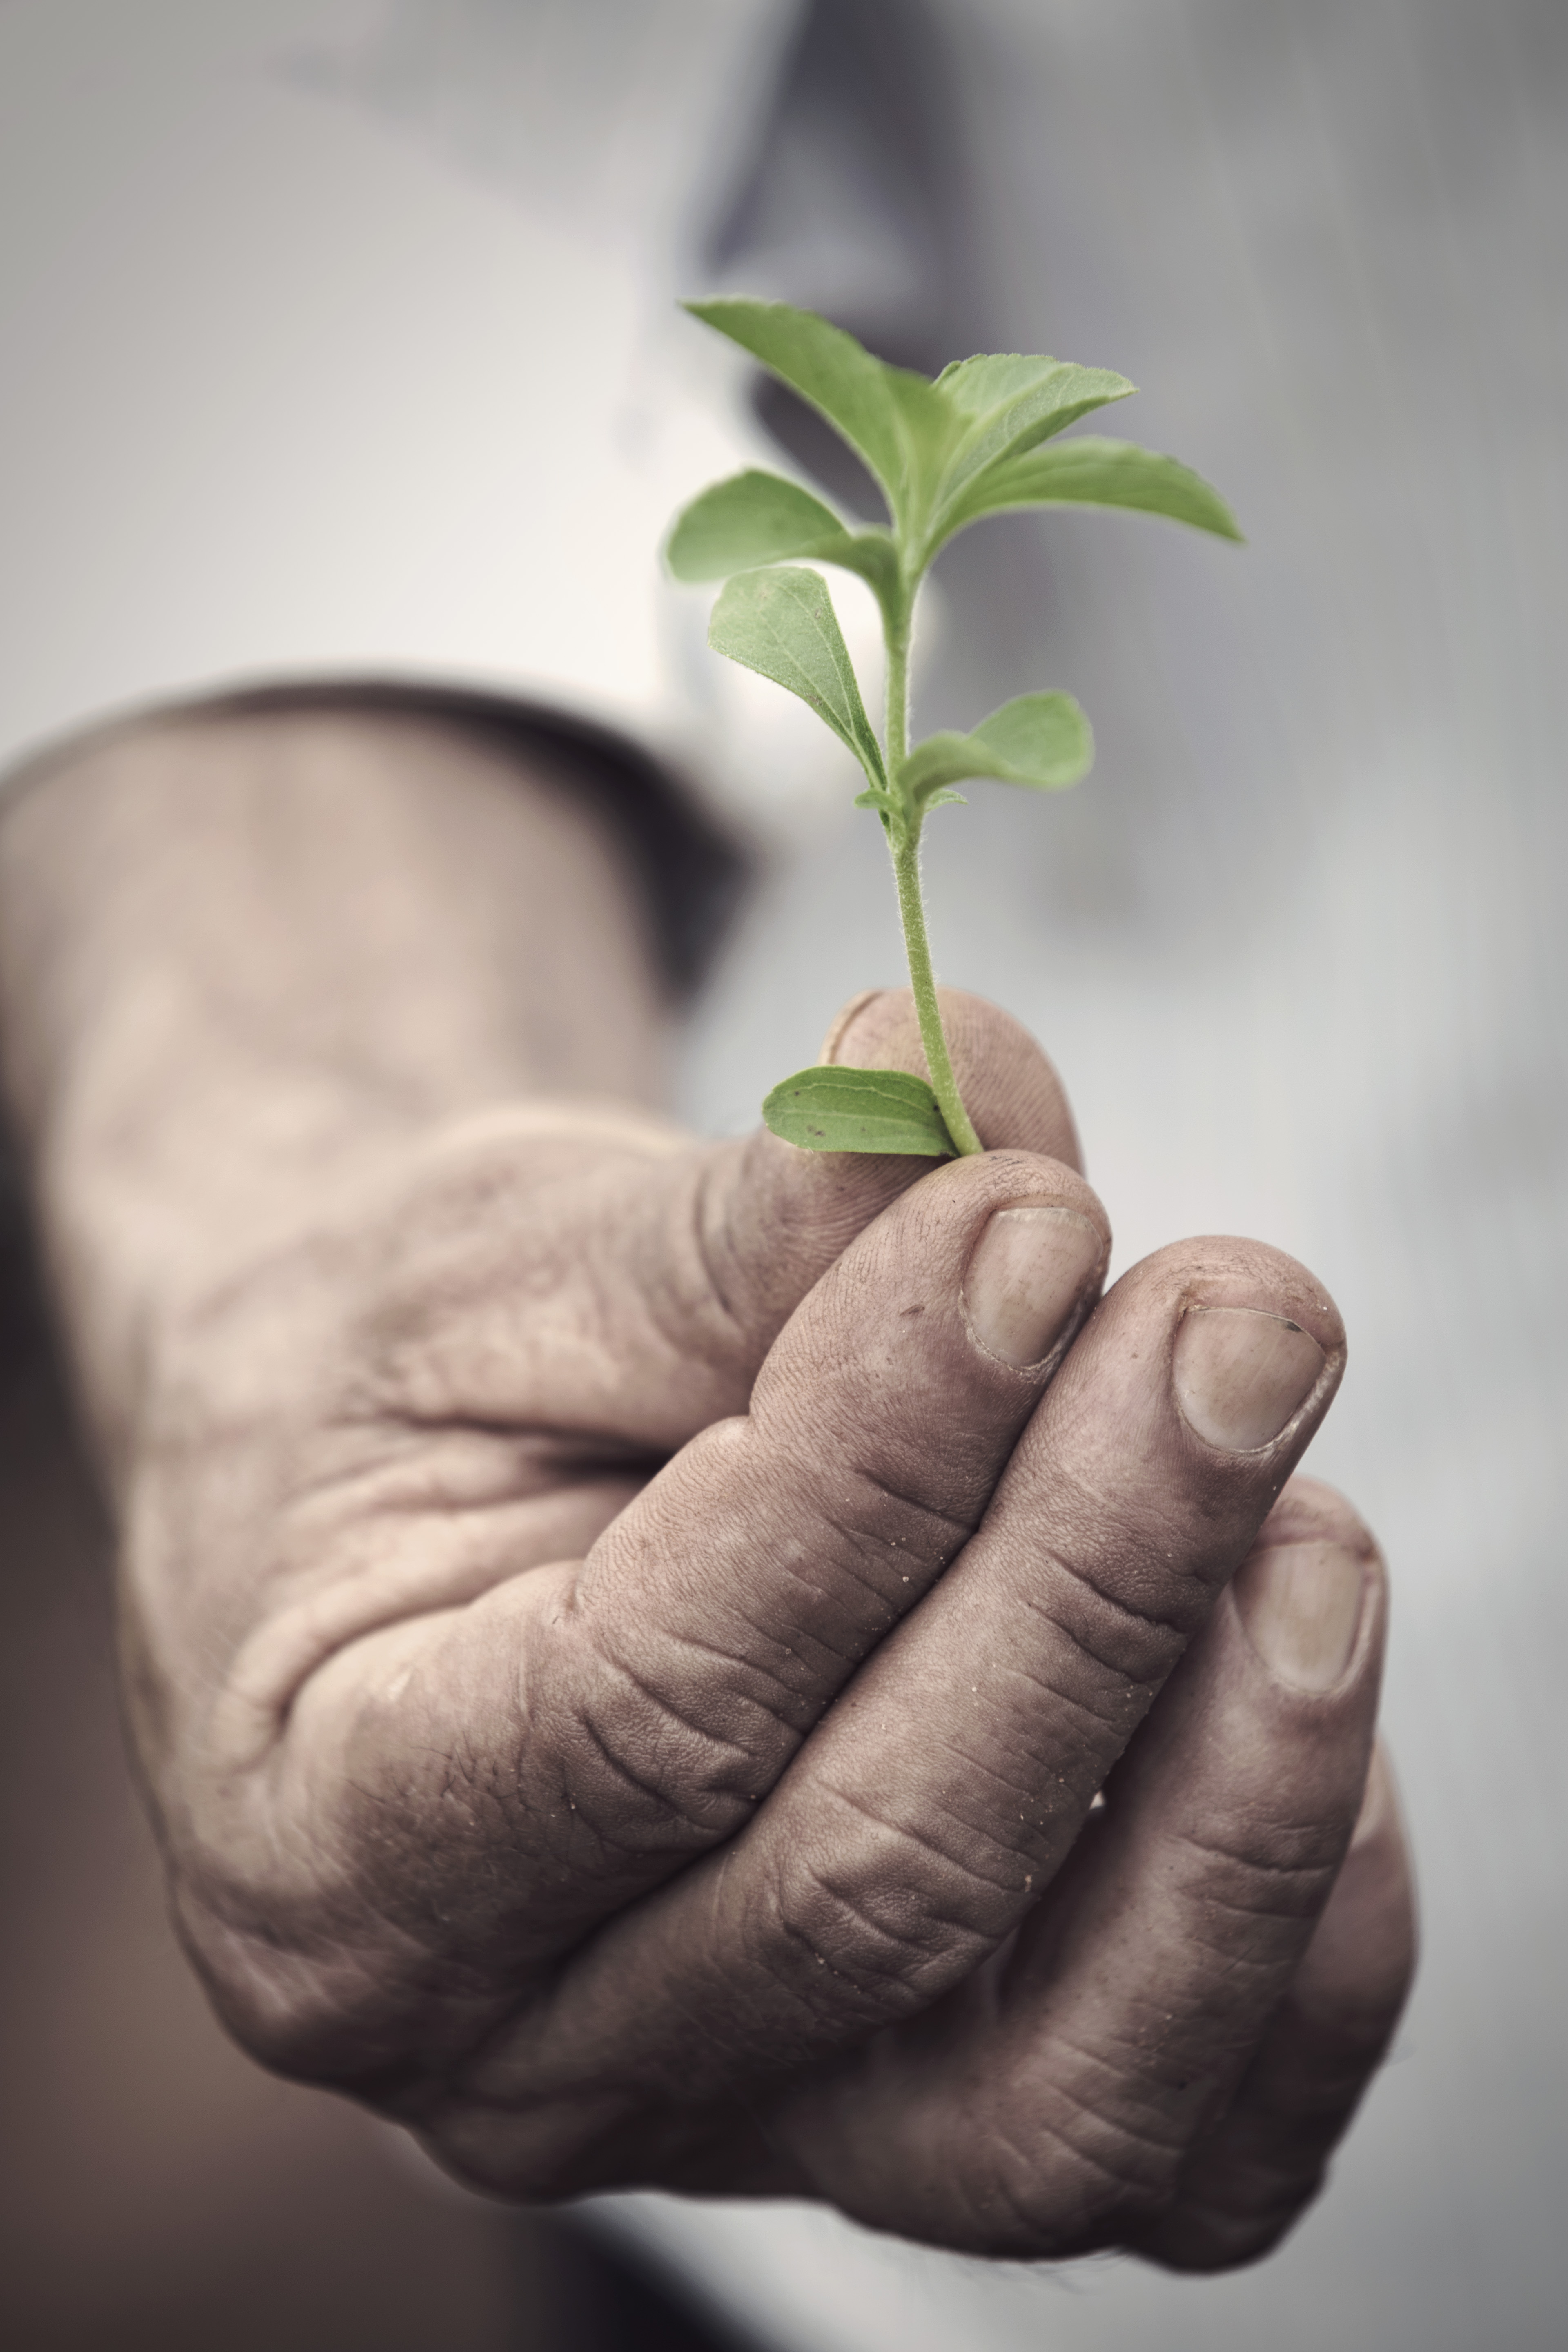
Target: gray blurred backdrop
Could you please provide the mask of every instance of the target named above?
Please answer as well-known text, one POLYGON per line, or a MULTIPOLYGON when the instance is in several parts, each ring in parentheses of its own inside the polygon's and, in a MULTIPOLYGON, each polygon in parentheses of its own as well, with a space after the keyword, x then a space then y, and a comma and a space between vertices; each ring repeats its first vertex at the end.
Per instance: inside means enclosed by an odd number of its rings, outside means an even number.
MULTIPOLYGON (((1251 541, 1243 552, 1124 518, 1058 515, 986 527, 955 547, 949 588, 982 601, 985 633, 942 647, 923 719, 961 726, 1027 685, 1069 686, 1096 723, 1098 766, 1079 792, 1047 806, 984 784, 933 823, 929 856, 933 940, 942 975, 1005 1003, 1057 1057, 1125 1265, 1187 1231, 1263 1234, 1304 1259, 1334 1292, 1352 1335, 1346 1387, 1306 1466, 1346 1487, 1382 1535, 1395 1582, 1386 1712, 1422 1874, 1425 1958, 1408 2020, 1317 2212, 1263 2269, 1214 2284, 1174 2283, 1110 2262, 1045 2284, 1015 2274, 957 2292, 950 2264, 921 2261, 879 2283, 833 2344, 903 2350, 976 2340, 1083 2352, 1348 2346, 1384 2352, 1544 2352, 1568 2342, 1568 1736, 1564 1476, 1568 1457, 1568 7, 1543 0, 983 0, 940 20, 963 57, 976 257, 959 291, 991 305, 994 343, 1117 367, 1147 388, 1111 427, 1184 457, 1226 489, 1251 541)), ((772 886, 700 1012, 687 1067, 687 1108, 702 1123, 741 1126, 768 1076, 806 1059, 839 999, 900 965, 878 829, 848 814, 772 886)), ((813 255, 790 257, 807 300, 813 255)))

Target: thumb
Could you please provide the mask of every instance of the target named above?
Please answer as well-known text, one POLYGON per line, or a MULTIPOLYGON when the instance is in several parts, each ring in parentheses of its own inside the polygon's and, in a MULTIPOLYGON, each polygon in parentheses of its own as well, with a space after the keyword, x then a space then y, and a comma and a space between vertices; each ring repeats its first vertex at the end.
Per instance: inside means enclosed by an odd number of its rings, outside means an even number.
MULTIPOLYGON (((761 1129, 742 1139, 711 1148, 703 1167, 699 1229, 701 1249, 715 1292, 732 1319, 748 1384, 785 1319, 854 1238, 895 1200, 932 1171, 933 1162, 910 1156, 805 1151, 761 1129)), ((986 1148, 1021 1150, 1059 1160, 1081 1174, 1081 1155, 1066 1097, 1047 1056, 1020 1023, 981 997, 944 989, 940 995, 952 1063, 965 1105, 986 1148)), ((849 1002, 828 1030, 821 1059, 841 1067, 904 1070, 929 1080, 930 1073, 910 989, 871 991, 849 1002)))
MULTIPOLYGON (((1080 1150, 1070 1111, 1056 1070, 1030 1033, 1011 1013, 968 992, 942 988, 938 992, 950 1052, 965 1105, 986 1149, 1021 1150, 1057 1160, 1082 1174, 1080 1150)), ((847 1067, 900 1069, 931 1080, 911 990, 904 989, 868 991, 844 1007, 828 1032, 822 1059, 847 1067)))
MULTIPOLYGON (((742 1412, 764 1356, 802 1299, 865 1228, 933 1169, 933 1161, 876 1152, 805 1152, 759 1128, 753 1134, 705 1149, 689 1169, 668 1168, 678 1223, 663 1217, 663 1243, 644 1259, 644 1273, 658 1280, 679 1254, 679 1234, 690 1234, 700 1259, 700 1280, 683 1287, 688 1352, 716 1369, 715 1412, 742 1412)), ((945 987, 942 1010, 960 1090, 984 1146, 1037 1152, 1081 1171, 1079 1145, 1060 1080, 1023 1024, 983 998, 945 987)), ((908 1070, 918 1078, 931 1076, 909 988, 878 988, 850 1001, 827 1032, 822 1060, 852 1070, 908 1070)))
MULTIPOLYGON (((483 1133, 453 1139, 461 1162, 441 1154, 424 1211, 404 1220, 391 1263, 374 1235, 376 1351, 416 1368, 420 1396, 438 1387, 447 1417, 576 1433, 595 1433, 615 1454, 665 1455, 718 1420, 745 1410, 763 1360, 796 1307, 862 1231, 934 1169, 932 1160, 906 1156, 806 1152, 764 1131, 720 1143, 694 1143, 659 1123, 553 1107, 485 1116, 483 1133)), ((1061 1088, 1042 1052, 1018 1023, 980 999, 950 992, 943 1000, 956 1075, 972 1117, 987 1146, 1010 1146, 1078 1165, 1077 1143, 1061 1088)), ((824 1052, 841 1066, 927 1072, 909 992, 880 992, 855 1000, 833 1024, 824 1052)))

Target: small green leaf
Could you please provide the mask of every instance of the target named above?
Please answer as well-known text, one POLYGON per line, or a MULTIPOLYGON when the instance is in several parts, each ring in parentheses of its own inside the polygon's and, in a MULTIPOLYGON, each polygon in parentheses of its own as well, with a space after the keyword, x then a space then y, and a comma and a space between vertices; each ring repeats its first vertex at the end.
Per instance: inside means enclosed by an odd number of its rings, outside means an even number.
POLYGON ((818 1066, 799 1072, 773 1088, 763 1105, 764 1121, 772 1132, 797 1147, 810 1150, 866 1152, 932 1158, 952 1156, 955 1150, 930 1085, 910 1074, 891 1070, 859 1070, 833 1066, 818 1066))
POLYGON ((725 299, 685 305, 691 314, 730 338, 817 409, 868 466, 889 497, 899 480, 903 458, 887 368, 853 337, 814 314, 783 304, 743 299, 725 299))
POLYGON ((853 805, 872 810, 888 816, 901 816, 904 813, 901 805, 894 795, 880 786, 873 786, 862 792, 856 796, 853 805))
POLYGON ((922 804, 927 813, 944 805, 968 805, 966 797, 950 788, 943 787, 931 793, 929 796, 922 796, 922 804))
POLYGON ((709 643, 715 650, 786 688, 810 705, 838 737, 855 752, 873 786, 887 784, 880 749, 865 711, 854 670, 823 578, 812 570, 786 567, 742 572, 731 580, 718 597, 710 625, 709 643))
POLYGON ((730 338, 815 407, 867 464, 887 498, 890 511, 905 529, 922 521, 945 457, 963 427, 961 416, 925 377, 878 360, 852 336, 815 314, 785 305, 742 299, 726 299, 684 305, 691 314, 730 338))
POLYGON ((946 469, 942 483, 942 513, 955 503, 965 485, 989 465, 1025 454, 1093 410, 1132 394, 1137 387, 1113 371, 1084 368, 1046 357, 998 354, 979 356, 949 368, 937 379, 936 389, 964 413, 969 427, 946 469))
POLYGON ((674 577, 687 583, 708 582, 795 557, 832 562, 866 579, 881 600, 897 591, 898 560, 889 533, 879 528, 850 531, 826 506, 801 486, 772 473, 752 468, 710 488, 689 504, 677 520, 667 546, 667 561, 674 577))
POLYGON ((752 468, 709 488, 687 507, 678 519, 668 543, 667 561, 675 578, 689 583, 713 581, 795 556, 820 554, 825 544, 849 535, 833 511, 804 488, 774 474, 752 468))
POLYGON ((941 497, 950 464, 965 434, 965 421, 962 414, 930 380, 911 372, 889 368, 888 373, 900 443, 901 470, 890 499, 894 518, 907 545, 918 545, 924 538, 941 497))
POLYGON ((1044 691, 1014 698, 966 735, 948 730, 932 735, 910 751, 899 774, 900 786, 927 808, 939 804, 943 788, 966 778, 984 777, 1042 790, 1060 790, 1079 781, 1093 761, 1092 734, 1085 714, 1073 698, 1058 691, 1044 691))
POLYGON ((949 535, 986 514, 1032 506, 1076 504, 1133 509, 1164 516, 1237 541, 1243 537, 1226 503, 1205 480, 1179 461, 1132 444, 1084 435, 1052 446, 998 460, 976 476, 942 516, 942 530, 949 535))
POLYGON ((1008 764, 1016 777, 1041 789, 1060 789, 1078 782, 1093 761, 1093 740, 1089 720, 1075 698, 1063 691, 1045 690, 1013 698, 973 730, 973 739, 1008 764))
POLYGON ((980 420, 1034 387, 1048 375, 1067 364, 1046 355, 998 353, 975 355, 947 364, 935 380, 938 388, 971 420, 980 420))

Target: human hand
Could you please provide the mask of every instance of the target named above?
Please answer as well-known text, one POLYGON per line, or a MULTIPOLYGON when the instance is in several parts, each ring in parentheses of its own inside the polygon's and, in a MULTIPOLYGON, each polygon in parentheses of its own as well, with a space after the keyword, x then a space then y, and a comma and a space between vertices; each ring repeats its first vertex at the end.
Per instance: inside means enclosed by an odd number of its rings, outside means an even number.
MULTIPOLYGON (((353 2091, 408 2123, 460 2175, 510 2195, 554 2197, 624 2183, 822 2196, 876 2225, 987 2253, 1058 2254, 1120 2242, 1181 2266, 1247 2259, 1295 2218, 1392 2031, 1410 1967, 1409 1895, 1394 1805, 1370 1758, 1385 1601, 1373 1545, 1337 1497, 1286 1478, 1333 1393, 1344 1350, 1333 1306, 1291 1262, 1251 1243, 1188 1242, 1136 1266, 1091 1314, 1109 1240, 1048 1066, 1005 1015, 957 999, 953 1050, 988 1155, 952 1166, 807 1157, 769 1138, 704 1147, 640 1117, 533 1108, 457 1120, 353 1181, 161 1335, 124 1469, 133 1704, 185 1937, 230 2026, 266 2062, 353 2091)), ((838 1028, 837 1059, 911 1064, 912 1024, 900 997, 877 997, 838 1028)))

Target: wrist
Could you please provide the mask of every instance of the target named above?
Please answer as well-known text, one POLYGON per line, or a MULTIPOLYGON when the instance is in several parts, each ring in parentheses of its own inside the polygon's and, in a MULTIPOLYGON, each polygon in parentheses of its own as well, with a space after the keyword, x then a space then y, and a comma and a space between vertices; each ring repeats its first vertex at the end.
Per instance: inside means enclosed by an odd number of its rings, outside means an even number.
POLYGON ((321 1213, 474 1112, 548 1094, 654 1102, 662 1089, 664 1001, 638 898, 610 826, 550 774, 432 720, 338 709, 229 717, 196 712, 90 741, 12 808, 0 830, 0 1016, 8 1085, 31 1162, 44 1235, 90 1418, 112 1441, 165 1330, 302 1234, 321 1213))

